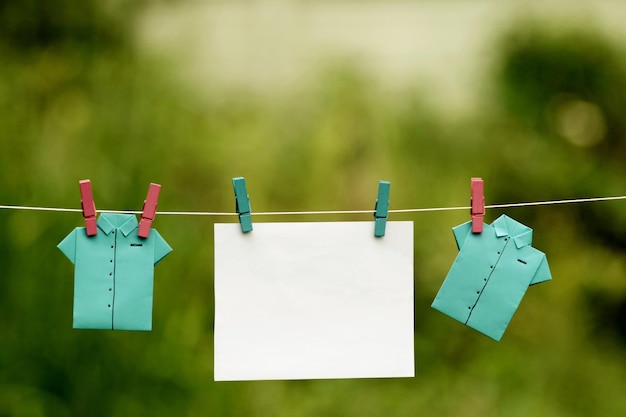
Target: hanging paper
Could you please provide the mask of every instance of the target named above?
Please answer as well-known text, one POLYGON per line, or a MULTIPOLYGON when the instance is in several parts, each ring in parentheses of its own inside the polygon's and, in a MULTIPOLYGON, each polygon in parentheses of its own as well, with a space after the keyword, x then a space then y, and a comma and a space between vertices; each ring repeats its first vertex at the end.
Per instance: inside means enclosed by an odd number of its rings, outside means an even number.
POLYGON ((389 377, 414 377, 413 268, 413 222, 388 222, 384 239, 373 237, 371 222, 318 222, 314 223, 255 223, 255 233, 242 234, 238 224, 215 224, 215 380, 255 380, 389 377))
POLYGON ((97 221, 98 233, 94 236, 87 236, 84 226, 75 229, 57 246, 75 265, 73 327, 83 329, 148 330, 152 329, 153 284, 154 265, 173 250, 155 229, 151 229, 148 237, 144 239, 138 236, 138 223, 135 215, 125 214, 101 214, 97 221))
POLYGON ((528 287, 551 279, 551 275, 545 254, 532 247, 532 229, 503 214, 490 225, 484 224, 482 233, 478 234, 472 233, 472 221, 468 222, 453 228, 459 253, 433 303, 432 307, 497 341, 500 340, 528 287))

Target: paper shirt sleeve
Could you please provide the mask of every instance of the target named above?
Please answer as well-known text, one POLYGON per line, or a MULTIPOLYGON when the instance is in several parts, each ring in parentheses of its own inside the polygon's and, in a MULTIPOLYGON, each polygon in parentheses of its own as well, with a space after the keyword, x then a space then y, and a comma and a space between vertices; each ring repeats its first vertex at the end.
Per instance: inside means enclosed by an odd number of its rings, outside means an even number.
POLYGON ((73 264, 75 263, 76 249, 76 239, 78 231, 82 228, 76 228, 61 241, 57 246, 63 253, 73 264))
POLYGON ((452 229, 458 249, 461 250, 462 246, 465 241, 468 234, 471 230, 471 220, 465 223, 457 226, 452 229))
POLYGON ((169 245, 161 236, 156 229, 151 229, 151 235, 153 232, 155 241, 154 244, 154 266, 159 262, 173 250, 169 245))
POLYGON ((545 254, 544 254, 535 274, 530 284, 531 285, 537 284, 551 279, 551 273, 547 261, 545 254))

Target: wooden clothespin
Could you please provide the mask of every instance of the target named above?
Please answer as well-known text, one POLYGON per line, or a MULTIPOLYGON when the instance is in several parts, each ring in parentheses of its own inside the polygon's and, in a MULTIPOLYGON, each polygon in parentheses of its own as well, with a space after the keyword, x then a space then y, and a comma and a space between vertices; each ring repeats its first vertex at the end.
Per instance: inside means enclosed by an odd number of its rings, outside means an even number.
POLYGON ((390 182, 381 180, 379 183, 378 195, 375 206, 375 211, 374 215, 375 223, 374 235, 377 237, 383 237, 385 234, 386 224, 388 216, 389 199, 390 187, 390 182))
POLYGON ((251 207, 249 197, 247 191, 244 177, 234 177, 232 181, 234 189, 236 201, 236 210, 239 215, 239 219, 241 226, 242 232, 245 233, 252 231, 253 229, 251 217, 251 207))
POLYGON ((482 233, 483 229, 483 218, 485 213, 484 184, 482 178, 471 178, 471 206, 472 228, 472 233, 482 233))
POLYGON ((152 224, 156 215, 156 211, 158 204, 158 198, 160 191, 161 185, 153 183, 151 183, 148 192, 146 199, 143 206, 141 218, 139 225, 138 236, 142 238, 148 238, 152 224))
POLYGON ((91 184, 89 179, 84 180, 80 180, 79 184, 81 196, 81 204, 83 215, 85 219, 86 229, 87 236, 95 236, 97 233, 96 210, 95 203, 93 198, 91 184))

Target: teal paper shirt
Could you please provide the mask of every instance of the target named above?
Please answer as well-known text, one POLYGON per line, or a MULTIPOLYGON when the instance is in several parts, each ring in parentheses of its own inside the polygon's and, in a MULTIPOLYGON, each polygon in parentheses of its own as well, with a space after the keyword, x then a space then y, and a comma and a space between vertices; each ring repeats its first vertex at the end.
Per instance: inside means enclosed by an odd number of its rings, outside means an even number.
POLYGON ((485 224, 483 232, 479 234, 471 233, 471 221, 453 228, 459 253, 433 303, 432 307, 497 341, 501 338, 526 291, 528 286, 552 279, 545 254, 532 247, 532 229, 506 216, 502 215, 490 225, 485 224))
POLYGON ((84 227, 74 229, 57 247, 75 264, 73 327, 87 329, 152 330, 153 285, 154 265, 166 256, 172 249, 155 229, 151 229, 149 237, 145 239, 138 237, 138 223, 135 215, 123 214, 101 214, 97 221, 98 233, 94 236, 88 237, 84 227))

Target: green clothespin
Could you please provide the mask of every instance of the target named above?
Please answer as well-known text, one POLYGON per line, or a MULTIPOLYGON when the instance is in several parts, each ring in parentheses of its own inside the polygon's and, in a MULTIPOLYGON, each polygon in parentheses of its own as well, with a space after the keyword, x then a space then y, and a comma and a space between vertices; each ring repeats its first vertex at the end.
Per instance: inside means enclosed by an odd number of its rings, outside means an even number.
POLYGON ((237 177, 232 179, 236 201, 236 210, 239 215, 239 219, 241 226, 242 232, 245 233, 252 231, 253 229, 251 217, 251 209, 249 197, 247 193, 245 181, 244 177, 237 177))
POLYGON ((374 217, 375 219, 375 224, 374 235, 377 237, 383 237, 385 234, 386 225, 388 214, 389 201, 390 185, 390 181, 379 181, 378 197, 376 201, 374 217))

